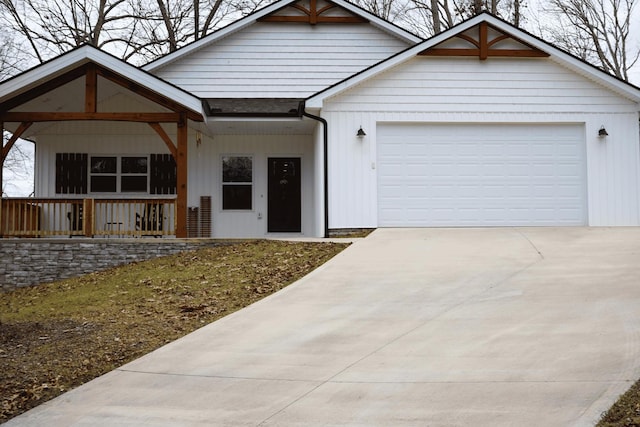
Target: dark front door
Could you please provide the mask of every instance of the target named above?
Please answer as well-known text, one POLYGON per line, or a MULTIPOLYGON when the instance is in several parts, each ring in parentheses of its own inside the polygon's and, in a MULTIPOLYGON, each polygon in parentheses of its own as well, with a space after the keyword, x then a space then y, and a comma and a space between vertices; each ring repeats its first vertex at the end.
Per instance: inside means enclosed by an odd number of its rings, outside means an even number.
POLYGON ((301 232, 301 181, 300 158, 268 158, 268 232, 301 232))

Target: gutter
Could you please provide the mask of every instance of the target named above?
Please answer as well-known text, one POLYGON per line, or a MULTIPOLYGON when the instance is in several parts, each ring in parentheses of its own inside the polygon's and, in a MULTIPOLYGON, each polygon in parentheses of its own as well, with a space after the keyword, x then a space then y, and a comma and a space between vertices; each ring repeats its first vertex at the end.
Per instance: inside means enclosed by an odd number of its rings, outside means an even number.
POLYGON ((329 218, 329 211, 328 204, 329 206, 328 187, 328 122, 323 118, 309 113, 305 111, 303 106, 301 113, 304 116, 322 123, 323 127, 323 153, 324 157, 323 161, 324 175, 324 237, 329 238, 329 226, 328 222, 329 218))

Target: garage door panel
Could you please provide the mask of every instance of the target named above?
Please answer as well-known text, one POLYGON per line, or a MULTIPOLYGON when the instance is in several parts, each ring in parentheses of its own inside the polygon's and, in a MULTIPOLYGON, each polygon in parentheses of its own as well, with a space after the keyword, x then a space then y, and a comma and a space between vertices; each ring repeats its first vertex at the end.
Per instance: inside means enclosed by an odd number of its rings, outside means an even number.
POLYGON ((566 225, 581 225, 586 223, 586 193, 583 130, 579 125, 383 125, 378 127, 378 176, 379 226, 386 226, 566 225))

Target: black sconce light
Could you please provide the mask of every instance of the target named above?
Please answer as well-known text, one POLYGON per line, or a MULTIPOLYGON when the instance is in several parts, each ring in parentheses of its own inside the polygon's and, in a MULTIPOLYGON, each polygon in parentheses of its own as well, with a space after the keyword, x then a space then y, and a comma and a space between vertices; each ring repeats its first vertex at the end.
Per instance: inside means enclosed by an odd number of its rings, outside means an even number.
POLYGON ((367 135, 366 134, 364 130, 363 130, 361 126, 357 132, 356 136, 359 138, 362 138, 367 135))
POLYGON ((604 138, 609 135, 604 126, 601 126, 601 127, 598 132, 598 137, 600 138, 604 138))

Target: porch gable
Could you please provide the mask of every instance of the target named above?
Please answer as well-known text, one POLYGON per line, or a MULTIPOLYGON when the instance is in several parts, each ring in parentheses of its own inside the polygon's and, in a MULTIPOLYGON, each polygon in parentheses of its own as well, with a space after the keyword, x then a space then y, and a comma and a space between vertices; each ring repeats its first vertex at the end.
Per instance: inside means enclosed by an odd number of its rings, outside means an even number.
MULTIPOLYGON (((177 198, 176 203, 176 237, 187 237, 187 130, 188 120, 201 122, 204 120, 199 100, 191 95, 190 103, 182 103, 171 97, 171 92, 182 91, 155 77, 155 85, 145 85, 135 78, 141 73, 147 74, 128 64, 122 62, 117 71, 97 60, 94 50, 98 52, 97 56, 105 55, 96 49, 87 46, 79 49, 87 53, 84 57, 76 58, 75 64, 67 64, 69 57, 61 56, 46 64, 44 70, 38 67, 16 77, 17 81, 23 81, 23 86, 15 86, 16 80, 2 86, 0 90, 0 129, 12 131, 13 135, 9 142, 2 150, 0 160, 1 167, 14 143, 19 138, 35 123, 66 121, 117 121, 147 123, 165 144, 175 160, 177 170, 176 175, 177 198), (98 107, 98 95, 100 82, 107 82, 150 101, 157 107, 144 112, 114 111, 101 111, 98 107), (84 86, 80 91, 80 100, 74 99, 73 94, 65 99, 59 97, 52 102, 46 95, 73 82, 77 82, 84 79, 84 86), (175 143, 159 124, 174 123, 177 128, 175 143), (56 62, 65 71, 57 72, 56 62), (51 70, 49 74, 42 72, 47 69, 51 70)), ((0 173, 0 186, 3 179, 0 173)))

